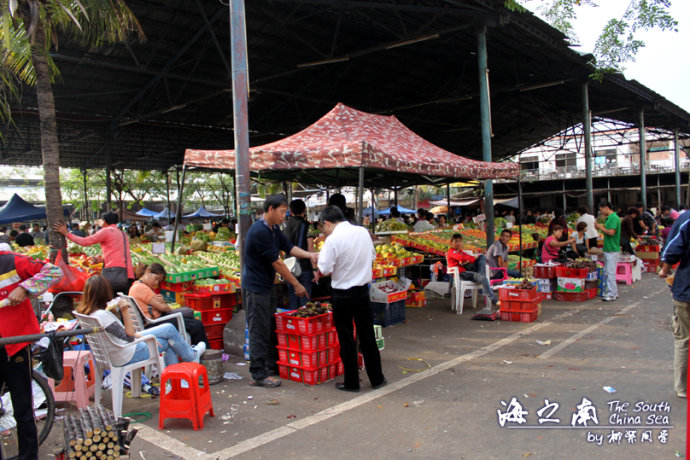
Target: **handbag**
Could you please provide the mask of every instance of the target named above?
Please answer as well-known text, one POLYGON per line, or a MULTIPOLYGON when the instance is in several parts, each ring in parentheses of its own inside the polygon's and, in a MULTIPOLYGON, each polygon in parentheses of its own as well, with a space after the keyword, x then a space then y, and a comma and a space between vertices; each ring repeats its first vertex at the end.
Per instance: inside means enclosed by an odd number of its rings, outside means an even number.
POLYGON ((110 267, 102 269, 102 276, 107 279, 111 286, 114 293, 124 290, 127 291, 129 287, 129 280, 126 266, 128 258, 127 255, 127 246, 125 233, 114 227, 112 228, 121 233, 123 238, 123 243, 125 267, 110 267))
POLYGON ((44 372, 46 376, 55 380, 62 380, 64 376, 63 359, 63 342, 55 337, 55 330, 39 341, 37 343, 35 354, 36 358, 42 363, 44 372))

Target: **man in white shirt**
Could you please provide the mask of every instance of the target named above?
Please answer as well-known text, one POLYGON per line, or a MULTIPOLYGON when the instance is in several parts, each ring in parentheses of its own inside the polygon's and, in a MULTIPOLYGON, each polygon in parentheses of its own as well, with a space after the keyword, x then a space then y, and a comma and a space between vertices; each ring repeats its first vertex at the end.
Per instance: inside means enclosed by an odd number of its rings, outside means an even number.
POLYGON ((578 212, 580 215, 576 223, 583 222, 587 224, 587 228, 585 232, 585 238, 589 240, 589 248, 598 248, 598 241, 599 234, 595 227, 596 220, 594 216, 589 213, 589 209, 585 206, 578 208, 578 212))
POLYGON ((420 213, 419 211, 420 218, 414 225, 413 232, 423 232, 436 229, 429 221, 428 218, 430 213, 422 209, 420 213))
POLYGON ((374 335, 369 295, 369 284, 372 280, 372 263, 375 256, 375 250, 367 230, 349 223, 340 209, 334 206, 327 206, 320 215, 320 222, 327 237, 319 255, 318 268, 323 275, 331 275, 333 318, 340 344, 340 354, 344 367, 344 383, 336 383, 336 389, 358 393, 360 389, 357 360, 357 350, 353 334, 353 319, 355 324, 368 377, 374 390, 383 386, 387 383, 382 371, 380 356, 374 335))

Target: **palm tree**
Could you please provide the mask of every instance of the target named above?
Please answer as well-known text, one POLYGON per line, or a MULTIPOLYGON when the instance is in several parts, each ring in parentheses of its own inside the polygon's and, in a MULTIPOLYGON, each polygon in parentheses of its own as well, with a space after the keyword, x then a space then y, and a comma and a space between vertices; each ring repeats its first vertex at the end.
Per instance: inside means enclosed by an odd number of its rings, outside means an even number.
MULTIPOLYGON (((64 34, 86 46, 98 46, 104 43, 122 42, 133 33, 142 40, 145 36, 138 22, 123 0, 0 0, 0 52, 0 81, 3 87, 0 91, 0 120, 11 120, 10 99, 18 94, 17 88, 20 83, 35 85, 39 112, 42 154, 45 183, 46 204, 48 227, 52 229, 52 224, 63 218, 59 173, 60 160, 55 107, 52 84, 59 71, 49 55, 49 50, 58 44, 58 33, 64 34)), ((64 237, 51 230, 50 241, 55 248, 62 248, 65 244, 64 237)))

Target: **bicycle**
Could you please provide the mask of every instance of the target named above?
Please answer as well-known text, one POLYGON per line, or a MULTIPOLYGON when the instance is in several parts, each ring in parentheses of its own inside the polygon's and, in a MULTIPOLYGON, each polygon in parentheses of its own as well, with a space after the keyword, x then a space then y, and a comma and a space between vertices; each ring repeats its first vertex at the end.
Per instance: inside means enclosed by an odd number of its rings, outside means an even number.
MULTIPOLYGON (((46 440, 54 424, 56 411, 56 404, 46 377, 40 370, 41 363, 35 360, 32 370, 32 388, 34 411, 34 418, 36 422, 39 446, 46 440)), ((4 383, 0 389, 0 447, 3 459, 12 459, 18 457, 18 443, 17 428, 12 407, 11 398, 9 391, 4 383)), ((16 343, 31 342, 53 335, 57 337, 67 337, 98 332, 99 328, 88 328, 47 334, 36 334, 4 338, 0 338, 0 346, 16 343)))

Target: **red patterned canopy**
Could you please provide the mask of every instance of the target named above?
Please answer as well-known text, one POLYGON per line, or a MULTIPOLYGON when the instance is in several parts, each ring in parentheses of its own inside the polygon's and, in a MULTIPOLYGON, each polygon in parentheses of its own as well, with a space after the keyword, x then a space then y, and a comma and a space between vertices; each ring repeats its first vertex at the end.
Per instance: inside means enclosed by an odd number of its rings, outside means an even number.
MULTIPOLYGON (((415 175, 431 178, 477 179, 514 178, 518 176, 518 165, 514 163, 500 163, 477 161, 458 156, 432 144, 410 130, 394 116, 383 116, 359 111, 339 103, 328 113, 312 125, 293 135, 275 142, 251 148, 250 169, 268 175, 272 172, 295 170, 301 171, 363 167, 367 170, 385 170, 406 176, 415 175)), ((235 150, 202 150, 186 149, 184 161, 185 166, 213 169, 235 169, 235 150)))

